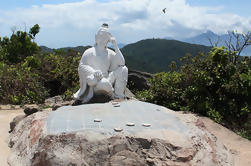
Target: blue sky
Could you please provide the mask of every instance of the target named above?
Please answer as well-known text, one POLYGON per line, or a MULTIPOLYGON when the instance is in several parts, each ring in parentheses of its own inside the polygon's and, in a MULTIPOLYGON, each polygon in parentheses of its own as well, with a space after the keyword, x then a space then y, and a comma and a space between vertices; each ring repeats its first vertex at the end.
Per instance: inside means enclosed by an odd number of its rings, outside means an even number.
POLYGON ((251 0, 188 0, 187 2, 193 6, 222 6, 223 8, 224 9, 220 12, 234 13, 238 14, 242 16, 251 16, 251 0))
MULTIPOLYGON (((251 0, 187 0, 187 3, 193 6, 222 6, 224 9, 221 11, 224 12, 235 13, 244 16, 251 16, 251 8, 250 10, 251 4, 251 0)), ((34 5, 53 4, 58 4, 75 2, 79 2, 82 0, 4 0, 0 1, 0 9, 5 9, 3 10, 10 9, 30 7, 34 5)), ((108 0, 96 0, 100 2, 106 2, 110 0, 108 0)))
POLYGON ((41 30, 36 39, 38 44, 56 48, 67 46, 90 45, 94 44, 94 34, 102 23, 106 22, 111 26, 110 30, 119 43, 130 43, 147 38, 155 38, 172 37, 178 39, 189 37, 205 32, 209 30, 219 34, 223 34, 230 30, 237 30, 240 32, 251 30, 251 11, 250 13, 251 0, 160 0, 69 0, 0 0, 0 36, 9 36, 11 33, 11 28, 15 26, 17 30, 22 30, 27 29, 35 24, 40 24, 41 30), (166 14, 162 13, 162 8, 167 8, 166 14))

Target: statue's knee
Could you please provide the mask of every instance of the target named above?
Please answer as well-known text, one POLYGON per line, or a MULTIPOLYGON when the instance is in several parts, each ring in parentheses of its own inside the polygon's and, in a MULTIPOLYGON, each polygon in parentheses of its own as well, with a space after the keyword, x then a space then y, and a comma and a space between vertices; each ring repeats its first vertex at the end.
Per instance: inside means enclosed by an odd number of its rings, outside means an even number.
POLYGON ((112 92, 114 90, 111 84, 107 79, 103 78, 103 79, 99 81, 96 87, 98 91, 99 90, 108 92, 112 92))
POLYGON ((125 66, 123 66, 122 69, 122 73, 128 75, 128 68, 125 66))
POLYGON ((116 75, 116 78, 127 77, 128 75, 128 68, 126 66, 122 66, 120 67, 115 71, 116 75))
POLYGON ((93 76, 95 75, 89 75, 91 76, 87 76, 86 80, 87 78, 87 83, 89 86, 93 86, 97 85, 97 79, 93 76))
POLYGON ((118 74, 117 79, 120 79, 127 80, 128 76, 128 68, 125 66, 119 68, 119 72, 116 74, 118 74))

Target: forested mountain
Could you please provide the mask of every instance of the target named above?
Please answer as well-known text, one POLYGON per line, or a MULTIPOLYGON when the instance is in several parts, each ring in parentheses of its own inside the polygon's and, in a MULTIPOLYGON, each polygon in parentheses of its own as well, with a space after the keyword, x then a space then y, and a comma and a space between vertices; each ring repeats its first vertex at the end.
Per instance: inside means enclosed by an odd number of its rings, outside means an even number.
POLYGON ((168 65, 169 65, 171 61, 176 61, 178 65, 180 64, 179 59, 184 56, 185 56, 185 54, 189 53, 193 56, 197 55, 199 51, 200 52, 208 52, 210 49, 210 47, 182 42, 174 40, 158 39, 147 39, 131 44, 127 45, 121 49, 122 52, 125 57, 127 66, 132 69, 137 70, 144 71, 152 73, 164 71, 168 71, 169 69, 168 65))

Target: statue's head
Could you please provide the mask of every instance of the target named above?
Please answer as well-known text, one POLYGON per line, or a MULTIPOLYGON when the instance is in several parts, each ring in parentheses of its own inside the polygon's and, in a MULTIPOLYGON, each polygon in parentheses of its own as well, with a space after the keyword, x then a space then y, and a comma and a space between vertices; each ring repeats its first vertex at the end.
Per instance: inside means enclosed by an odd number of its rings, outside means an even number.
POLYGON ((112 36, 109 31, 109 29, 108 24, 104 23, 96 34, 95 37, 95 43, 96 41, 95 45, 98 45, 106 47, 112 36))

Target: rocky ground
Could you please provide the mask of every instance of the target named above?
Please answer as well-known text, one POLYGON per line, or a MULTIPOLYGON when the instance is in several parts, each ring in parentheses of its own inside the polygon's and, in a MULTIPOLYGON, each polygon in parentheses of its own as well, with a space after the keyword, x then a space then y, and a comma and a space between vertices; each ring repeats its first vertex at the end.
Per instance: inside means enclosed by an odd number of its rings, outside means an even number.
POLYGON ((200 117, 200 118, 204 123, 206 128, 214 135, 229 149, 230 149, 234 156, 235 164, 237 166, 251 166, 251 141, 248 140, 243 138, 230 130, 214 122, 210 119, 205 117, 200 117))
POLYGON ((18 106, 13 106, 15 107, 8 105, 0 105, 0 165, 3 166, 7 166, 7 158, 10 154, 10 150, 8 146, 8 140, 10 127, 10 123, 13 119, 15 117, 19 115, 24 115, 23 109, 22 109, 18 106))
MULTIPOLYGON (((251 164, 251 141, 249 141, 237 135, 231 131, 220 125, 215 123, 211 120, 207 118, 203 117, 199 117, 199 118, 204 124, 207 130, 209 131, 221 142, 229 149, 230 149, 234 157, 236 166, 250 166, 251 164)), ((2 105, 0 107, 0 135, 1 133, 0 142, 0 165, 3 166, 8 165, 6 161, 7 161, 7 158, 10 154, 10 150, 8 146, 8 138, 9 134, 8 131, 10 130, 9 125, 9 124, 12 120, 12 119, 18 115, 24 115, 23 110, 23 109, 18 106, 2 105)))

